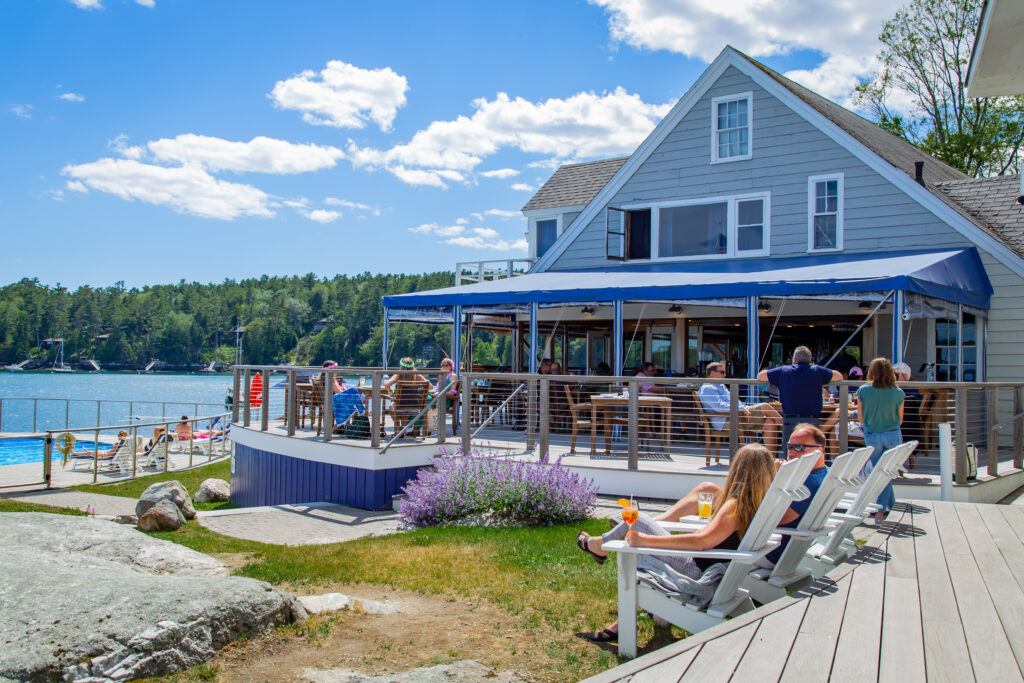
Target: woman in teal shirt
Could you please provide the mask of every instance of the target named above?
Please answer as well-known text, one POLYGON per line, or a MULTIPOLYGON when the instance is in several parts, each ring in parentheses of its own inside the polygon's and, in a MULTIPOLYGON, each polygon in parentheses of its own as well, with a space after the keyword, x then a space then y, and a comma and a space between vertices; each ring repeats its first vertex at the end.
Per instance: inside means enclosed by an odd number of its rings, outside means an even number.
MULTIPOLYGON (((904 403, 904 392, 896 386, 896 376, 890 361, 885 358, 876 358, 870 364, 866 378, 870 383, 862 386, 856 391, 866 445, 874 448, 870 460, 870 467, 865 467, 864 475, 869 474, 884 452, 902 443, 903 439, 900 428, 903 419, 904 403)), ((882 522, 893 507, 895 498, 891 481, 881 493, 877 502, 883 509, 876 514, 876 522, 882 522)))

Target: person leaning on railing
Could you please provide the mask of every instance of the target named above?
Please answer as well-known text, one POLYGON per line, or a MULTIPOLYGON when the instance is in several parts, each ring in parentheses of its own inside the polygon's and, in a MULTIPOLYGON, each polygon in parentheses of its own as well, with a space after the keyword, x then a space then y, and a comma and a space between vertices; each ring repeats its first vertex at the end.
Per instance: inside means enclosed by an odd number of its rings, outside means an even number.
POLYGON ((787 441, 795 426, 800 423, 807 423, 819 426, 823 403, 822 388, 833 381, 842 381, 842 373, 813 364, 811 350, 805 346, 798 346, 794 352, 792 365, 783 366, 759 372, 757 379, 778 387, 783 413, 782 442, 787 441))

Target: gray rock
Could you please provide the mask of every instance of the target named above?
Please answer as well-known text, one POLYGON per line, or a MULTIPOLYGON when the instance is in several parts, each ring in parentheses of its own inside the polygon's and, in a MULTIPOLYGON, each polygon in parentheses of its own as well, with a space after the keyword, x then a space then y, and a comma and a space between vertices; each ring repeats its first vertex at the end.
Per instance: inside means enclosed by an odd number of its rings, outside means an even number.
POLYGON ((177 506, 167 498, 159 501, 138 519, 138 528, 143 531, 154 531, 177 530, 185 523, 185 519, 177 506))
POLYGON ((160 500, 167 499, 177 505, 186 519, 195 519, 195 511, 188 493, 184 486, 176 480, 154 483, 145 490, 136 506, 136 515, 141 518, 144 514, 160 500))
POLYGON ((302 675, 303 680, 313 683, 526 683, 524 679, 511 672, 497 672, 473 660, 464 660, 451 664, 420 668, 400 673, 392 673, 375 676, 348 669, 332 669, 322 670, 310 668, 303 670, 302 675))
POLYGON ((146 568, 179 563, 183 556, 193 557, 201 567, 220 564, 196 552, 151 538, 130 528, 95 518, 29 513, 0 514, 0 575, 0 638, 0 679, 124 680, 163 675, 191 667, 208 659, 217 649, 240 637, 253 637, 282 624, 305 618, 305 612, 294 597, 259 581, 237 577, 186 575, 187 566, 176 574, 151 574, 146 568), (165 564, 154 558, 167 555, 165 564))
POLYGON ((399 604, 358 598, 338 593, 329 593, 317 596, 298 596, 298 600, 308 613, 315 614, 327 611, 338 611, 357 610, 367 614, 389 614, 401 611, 399 604))
POLYGON ((230 500, 231 488, 230 483, 221 479, 212 478, 203 481, 193 498, 195 503, 219 502, 230 500))

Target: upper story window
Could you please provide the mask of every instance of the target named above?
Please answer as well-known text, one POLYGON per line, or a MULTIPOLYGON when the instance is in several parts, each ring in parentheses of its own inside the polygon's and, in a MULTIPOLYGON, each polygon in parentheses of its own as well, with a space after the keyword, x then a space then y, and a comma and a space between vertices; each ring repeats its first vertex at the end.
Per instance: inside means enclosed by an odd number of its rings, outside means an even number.
POLYGON ((657 204, 651 208, 635 209, 609 207, 606 217, 608 258, 621 260, 642 259, 695 259, 713 257, 768 255, 769 250, 770 193, 746 195, 657 204))
POLYGON ((752 131, 752 93, 748 92, 743 94, 720 97, 712 99, 712 163, 750 159, 752 155, 751 145, 752 131))
POLYGON ((809 251, 822 251, 841 250, 843 246, 843 174, 812 176, 808 181, 809 251))
POLYGON ((558 219, 547 219, 537 220, 535 224, 536 244, 536 257, 541 258, 557 239, 558 235, 558 219))

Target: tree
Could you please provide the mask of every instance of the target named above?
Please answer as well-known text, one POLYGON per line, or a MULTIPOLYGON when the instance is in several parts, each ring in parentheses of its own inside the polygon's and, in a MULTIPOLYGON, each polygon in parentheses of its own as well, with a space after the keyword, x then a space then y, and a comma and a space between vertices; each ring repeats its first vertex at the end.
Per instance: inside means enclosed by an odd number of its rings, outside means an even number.
POLYGON ((1018 172, 1021 166, 1024 137, 1024 96, 967 100, 965 82, 982 0, 912 0, 885 24, 879 38, 884 46, 878 57, 882 67, 873 77, 857 86, 855 100, 858 105, 865 107, 882 127, 917 145, 930 154, 974 177, 1018 172))

